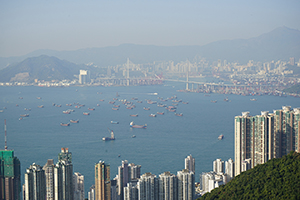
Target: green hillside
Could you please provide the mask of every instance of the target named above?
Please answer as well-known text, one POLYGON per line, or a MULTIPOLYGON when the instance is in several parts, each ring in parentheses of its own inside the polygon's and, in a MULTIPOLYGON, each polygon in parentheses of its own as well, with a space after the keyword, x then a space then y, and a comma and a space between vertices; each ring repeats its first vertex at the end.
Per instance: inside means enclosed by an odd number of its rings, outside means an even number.
POLYGON ((227 184, 215 189, 211 193, 207 193, 199 199, 201 200, 204 199, 300 199, 300 154, 298 153, 292 152, 285 156, 279 159, 273 159, 264 164, 259 165, 252 169, 242 173, 227 184))

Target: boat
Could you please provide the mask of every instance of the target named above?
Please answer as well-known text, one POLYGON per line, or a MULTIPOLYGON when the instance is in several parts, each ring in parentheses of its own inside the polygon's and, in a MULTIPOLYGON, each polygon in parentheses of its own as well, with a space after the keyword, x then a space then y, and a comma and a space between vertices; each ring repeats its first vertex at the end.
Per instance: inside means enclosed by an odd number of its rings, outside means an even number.
POLYGON ((95 108, 88 108, 88 110, 92 110, 91 111, 95 110, 95 108))
POLYGON ((24 110, 29 111, 31 111, 31 108, 24 108, 24 110))
POLYGON ((88 112, 83 112, 83 115, 90 115, 90 113, 88 112))
POLYGON ((164 112, 157 112, 157 114, 162 115, 164 115, 164 112))
POLYGON ((145 110, 150 110, 150 107, 145 108, 147 107, 142 108, 145 110))
POLYGON ((22 114, 19 116, 24 117, 29 117, 29 114, 22 114))
POLYGON ((131 114, 130 116, 134 117, 138 117, 138 114, 131 114))
POLYGON ((120 107, 120 105, 113 105, 113 107, 120 107))
POLYGON ((70 122, 73 123, 79 123, 79 120, 72 120, 71 118, 70 122))
POLYGON ((125 108, 127 109, 133 109, 133 106, 129 106, 127 107, 125 108))
POLYGON ((111 121, 111 124, 119 124, 119 122, 117 121, 111 121))
POLYGON ((112 130, 111 131, 111 137, 103 137, 102 140, 105 141, 115 140, 114 134, 112 130))
POLYGON ((176 116, 183 116, 183 113, 175 113, 176 116))
POLYGON ((100 104, 97 104, 97 106, 100 106, 100 104))
POLYGON ((114 104, 116 102, 114 101, 109 101, 109 104, 114 104))
POLYGON ((253 99, 255 98, 251 99, 249 100, 251 101, 257 101, 257 99, 253 99))
POLYGON ((36 107, 40 108, 44 108, 44 106, 42 105, 36 107))
POLYGON ((132 134, 132 138, 135 138, 137 136, 133 135, 132 134))
POLYGON ((70 123, 60 123, 61 126, 70 126, 70 123))
POLYGON ((151 114, 148 116, 152 117, 156 117, 156 114, 151 114))
POLYGON ((182 100, 182 104, 189 104, 189 102, 183 102, 182 100))
POLYGON ((60 103, 59 105, 54 105, 57 107, 61 107, 60 103))
POLYGON ((41 99, 41 97, 36 97, 37 99, 41 99))
POLYGON ((222 134, 218 136, 218 140, 222 140, 224 137, 224 135, 222 134))
POLYGON ((112 110, 119 110, 119 108, 117 108, 113 107, 112 110))
POLYGON ((103 102, 105 100, 103 99, 99 99, 99 101, 103 102))
POLYGON ((211 100, 212 103, 217 103, 217 100, 213 100, 215 101, 211 100))
POLYGON ((66 110, 67 111, 63 111, 64 114, 70 114, 70 111, 66 110))
POLYGON ((19 120, 22 120, 24 118, 20 117, 19 120))
POLYGON ((66 106, 72 106, 72 104, 66 104, 66 106))
POLYGON ((137 103, 142 103, 142 101, 137 101, 137 103))
POLYGON ((147 128, 147 124, 143 125, 138 125, 134 124, 133 120, 130 124, 130 127, 135 128, 147 128))

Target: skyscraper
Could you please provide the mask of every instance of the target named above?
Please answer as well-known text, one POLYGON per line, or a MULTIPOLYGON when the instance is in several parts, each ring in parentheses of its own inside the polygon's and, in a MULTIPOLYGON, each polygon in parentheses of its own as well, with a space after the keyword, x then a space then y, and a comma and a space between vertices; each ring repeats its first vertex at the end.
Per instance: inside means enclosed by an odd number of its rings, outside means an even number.
POLYGON ((121 200, 122 199, 124 198, 123 192, 124 194, 124 188, 130 180, 131 176, 130 175, 130 169, 128 165, 128 161, 126 160, 124 161, 122 161, 122 166, 119 166, 118 169, 118 194, 121 200))
POLYGON ((225 173, 227 178, 226 179, 226 183, 230 181, 234 176, 234 162, 231 158, 227 161, 225 161, 225 173))
POLYGON ((189 169, 188 170, 193 172, 194 174, 195 172, 195 158, 192 157, 192 155, 189 156, 188 155, 186 159, 185 157, 185 169, 189 169))
POLYGON ((24 199, 27 200, 36 200, 45 199, 46 195, 46 189, 45 176, 45 172, 40 165, 33 163, 30 167, 26 169, 25 178, 25 192, 24 190, 25 195, 24 199))
POLYGON ((223 161, 220 159, 215 159, 217 160, 213 161, 213 171, 217 173, 217 174, 221 174, 224 173, 224 161, 223 161))
POLYGON ((251 159, 246 162, 251 164, 251 168, 258 164, 262 164, 273 158, 279 158, 287 154, 291 151, 299 152, 300 148, 300 132, 299 128, 300 120, 300 109, 296 108, 292 110, 290 106, 283 106, 281 110, 276 110, 271 114, 266 111, 262 111, 261 115, 249 116, 249 112, 243 112, 241 116, 236 116, 235 119, 235 176, 241 173, 242 163, 247 159, 251 159))
POLYGON ((140 178, 141 165, 135 165, 134 163, 130 163, 128 166, 130 167, 130 179, 133 180, 140 178))
POLYGON ((83 200, 85 199, 84 184, 84 176, 81 174, 77 172, 75 172, 73 176, 73 180, 74 190, 73 188, 74 194, 74 200, 83 200))
POLYGON ((4 150, 0 150, 0 169, 1 167, 0 174, 0 198, 4 200, 20 200, 21 184, 20 162, 18 158, 14 156, 14 151, 12 150, 7 150, 7 146, 4 150))
POLYGON ((178 200, 178 179, 176 175, 172 174, 169 172, 165 172, 159 175, 159 200, 178 200))
POLYGON ((58 154, 58 161, 56 165, 54 167, 54 187, 55 199, 72 200, 74 199, 73 184, 73 171, 72 158, 72 154, 73 153, 69 152, 68 148, 61 148, 61 153, 58 154))
POLYGON ((110 165, 106 164, 105 163, 105 162, 100 160, 95 166, 95 199, 98 200, 110 200, 111 198, 111 190, 110 171, 110 165))
POLYGON ((152 174, 149 172, 144 174, 139 178, 138 185, 137 184, 138 190, 138 192, 139 200, 157 200, 158 198, 158 190, 159 192, 158 185, 158 180, 156 176, 157 175, 152 174))
POLYGON ((54 200, 54 166, 53 159, 48 159, 46 164, 44 165, 43 169, 45 172, 46 191, 46 200, 54 200))
POLYGON ((195 198, 195 177, 193 172, 186 169, 181 170, 183 171, 179 171, 177 172, 178 182, 178 199, 185 200, 194 200, 195 198))

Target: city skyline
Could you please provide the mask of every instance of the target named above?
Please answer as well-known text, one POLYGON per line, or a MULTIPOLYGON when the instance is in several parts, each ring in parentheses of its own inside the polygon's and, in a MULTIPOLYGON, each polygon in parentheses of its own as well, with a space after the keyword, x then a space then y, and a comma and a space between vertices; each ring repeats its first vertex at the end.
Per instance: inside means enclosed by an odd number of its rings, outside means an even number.
POLYGON ((43 2, 32 0, 25 2, 21 1, 11 2, 4 1, 0 3, 0 30, 0 41, 1 45, 0 52, 0 57, 24 55, 38 49, 67 50, 74 50, 87 48, 113 46, 128 43, 150 45, 175 46, 180 45, 204 45, 215 41, 227 39, 248 39, 270 31, 276 28, 284 26, 300 30, 299 20, 300 16, 297 10, 300 4, 298 1, 263 1, 242 2, 235 0, 225 1, 191 1, 187 2, 175 1, 150 2, 120 1, 91 1, 82 3, 81 1, 51 2, 43 2))

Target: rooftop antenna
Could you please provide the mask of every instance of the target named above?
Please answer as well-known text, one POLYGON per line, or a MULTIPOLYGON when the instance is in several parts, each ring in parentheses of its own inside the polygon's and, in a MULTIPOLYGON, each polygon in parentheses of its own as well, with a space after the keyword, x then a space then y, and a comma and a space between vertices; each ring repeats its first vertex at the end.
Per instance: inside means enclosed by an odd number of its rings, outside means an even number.
POLYGON ((4 120, 5 124, 4 128, 5 132, 5 150, 7 150, 7 137, 6 124, 6 119, 4 120))

